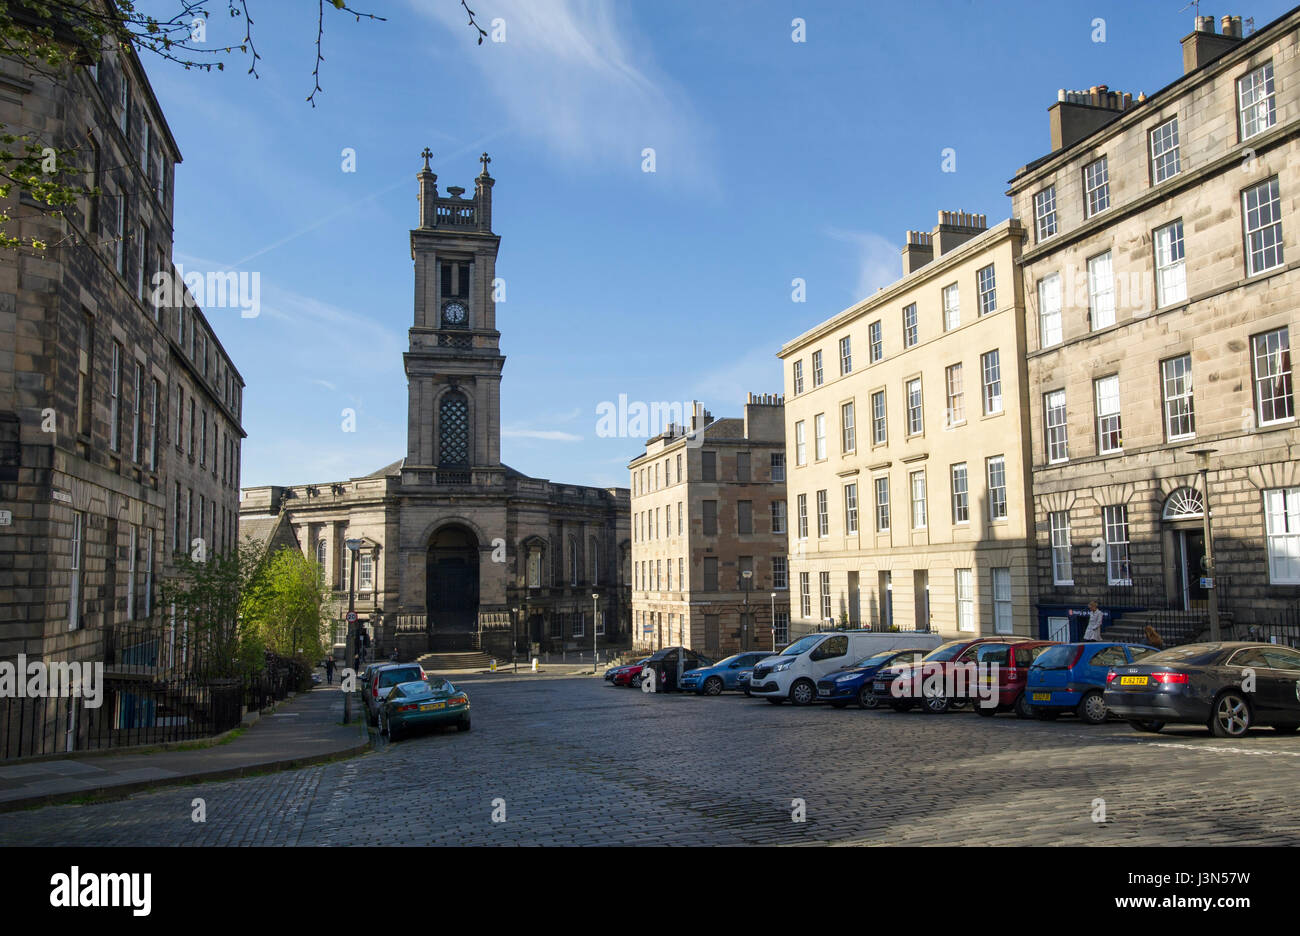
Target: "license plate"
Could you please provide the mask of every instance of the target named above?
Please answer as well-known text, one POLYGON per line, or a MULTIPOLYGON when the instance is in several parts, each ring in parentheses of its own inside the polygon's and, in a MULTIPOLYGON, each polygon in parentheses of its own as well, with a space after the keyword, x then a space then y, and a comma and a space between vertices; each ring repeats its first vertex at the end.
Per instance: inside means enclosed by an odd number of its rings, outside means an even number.
POLYGON ((828 696, 831 694, 829 689, 818 689, 818 696, 828 696))
POLYGON ((1140 676, 1120 676, 1119 681, 1121 686, 1144 686, 1148 684, 1148 677, 1144 675, 1140 676))
POLYGON ((1051 697, 1051 693, 1032 693, 1032 701, 1050 701, 1051 697))
POLYGON ((427 703, 420 706, 420 711, 427 711, 441 709, 445 707, 446 702, 438 702, 434 703, 427 703))

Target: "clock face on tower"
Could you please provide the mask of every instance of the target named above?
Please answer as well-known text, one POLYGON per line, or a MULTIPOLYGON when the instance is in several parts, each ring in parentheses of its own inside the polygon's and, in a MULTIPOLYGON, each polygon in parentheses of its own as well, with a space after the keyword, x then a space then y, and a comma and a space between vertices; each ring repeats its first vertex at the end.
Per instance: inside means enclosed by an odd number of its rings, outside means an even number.
POLYGON ((443 323, 444 327, 465 327, 467 323, 467 311, 465 306, 460 302, 456 301, 452 301, 445 304, 443 308, 443 323))

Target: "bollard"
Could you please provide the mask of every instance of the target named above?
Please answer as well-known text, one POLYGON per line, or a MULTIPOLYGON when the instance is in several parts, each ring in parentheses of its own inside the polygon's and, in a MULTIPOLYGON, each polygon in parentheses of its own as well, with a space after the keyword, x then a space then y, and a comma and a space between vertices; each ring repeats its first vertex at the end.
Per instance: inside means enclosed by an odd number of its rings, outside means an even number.
POLYGON ((538 671, 538 660, 535 656, 532 661, 531 671, 535 673, 538 671))
POLYGON ((497 670, 497 662, 494 658, 490 662, 490 672, 495 673, 497 670))

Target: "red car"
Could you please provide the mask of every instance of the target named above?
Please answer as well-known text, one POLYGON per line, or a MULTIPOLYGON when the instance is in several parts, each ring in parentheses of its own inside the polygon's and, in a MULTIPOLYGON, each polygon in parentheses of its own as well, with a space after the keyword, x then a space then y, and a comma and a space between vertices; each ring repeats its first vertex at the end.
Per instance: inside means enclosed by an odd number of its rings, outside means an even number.
MULTIPOLYGON (((941 714, 974 698, 978 707, 978 683, 974 683, 975 672, 972 665, 978 662, 984 647, 1006 647, 1023 644, 1046 645, 1041 641, 1032 641, 1027 638, 1010 636, 962 638, 945 643, 926 654, 920 662, 892 666, 876 674, 873 684, 873 690, 880 702, 889 705, 896 711, 905 712, 919 704, 925 712, 941 714), (924 691, 927 684, 941 678, 943 691, 929 695, 924 691)), ((1021 691, 1025 681, 1025 673, 1018 676, 1021 691)), ((1003 679, 1002 667, 999 667, 999 682, 1003 679)))
MULTIPOLYGON (((997 664, 997 705, 985 705, 980 697, 973 700, 975 712, 983 716, 990 717, 1002 711, 1014 711, 1019 718, 1034 718, 1033 708, 1026 697, 1026 690, 1029 668, 1041 653, 1049 647, 1056 645, 1056 641, 1021 641, 1014 643, 990 643, 982 645, 977 652, 978 662, 986 665, 997 664)), ((994 698, 990 692, 989 701, 994 698)))
POLYGON ((642 668, 649 658, 648 657, 636 663, 618 667, 605 675, 614 686, 639 686, 639 678, 642 668))

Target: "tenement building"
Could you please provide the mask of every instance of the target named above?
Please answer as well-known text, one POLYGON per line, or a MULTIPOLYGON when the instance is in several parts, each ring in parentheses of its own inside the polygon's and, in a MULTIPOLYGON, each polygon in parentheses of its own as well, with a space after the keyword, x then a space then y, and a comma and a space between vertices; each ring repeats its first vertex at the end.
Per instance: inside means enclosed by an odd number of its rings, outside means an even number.
MULTIPOLYGON (((209 556, 232 545, 236 536, 243 381, 189 289, 171 286, 177 275, 172 263, 173 172, 181 156, 139 61, 126 47, 54 76, 11 59, 0 59, 0 120, 14 133, 29 133, 53 147, 70 149, 90 195, 60 213, 20 195, 10 200, 8 233, 22 238, 25 245, 0 255, 0 508, 8 523, 0 529, 0 657, 119 663, 125 653, 160 670, 184 665, 184 626, 158 605, 162 584, 180 556, 209 556), (137 638, 152 622, 178 639, 149 643, 146 660, 137 638)), ((149 716, 108 699, 103 710, 136 722, 149 716)))
POLYGON ((634 646, 644 650, 681 645, 716 658, 742 650, 779 648, 788 641, 789 590, 783 398, 774 394, 749 394, 742 417, 715 419, 699 404, 693 404, 689 427, 677 425, 646 441, 645 452, 628 463, 631 474, 633 625, 634 646))
POLYGON ((1112 609, 1185 611, 1186 630, 1199 633, 1213 604, 1234 624, 1259 622, 1300 597, 1300 472, 1291 351, 1300 288, 1296 206, 1300 183, 1300 11, 1294 11, 1244 38, 1240 18, 1197 17, 1194 31, 1182 40, 1183 77, 1138 101, 1103 87, 1060 93, 1050 112, 1052 152, 1017 171, 1009 192, 1031 235, 1023 253, 1031 433, 1032 483, 1039 609, 1045 635, 1065 635, 1070 611, 1095 597, 1112 609), (1205 512, 1212 522, 1213 570, 1206 559, 1205 512))
POLYGON ((942 211, 932 232, 909 232, 903 252, 904 277, 785 344, 780 350, 786 391, 785 428, 790 515, 790 575, 794 593, 793 626, 799 633, 837 627, 934 631, 944 634, 1030 634, 1032 615, 1023 304, 1017 267, 1024 231, 1014 218, 988 230, 984 215, 942 211))
POLYGON ((359 621, 380 653, 397 650, 405 659, 431 651, 479 650, 504 657, 536 647, 584 649, 626 641, 628 626, 628 490, 553 483, 517 472, 500 461, 500 391, 504 363, 496 317, 498 235, 492 232, 492 179, 485 153, 472 198, 457 186, 441 196, 425 150, 425 166, 418 174, 420 222, 409 238, 415 272, 413 318, 403 362, 408 386, 408 448, 404 458, 365 477, 246 490, 239 521, 268 538, 280 523, 288 523, 299 546, 320 563, 341 612, 353 601, 359 621))

